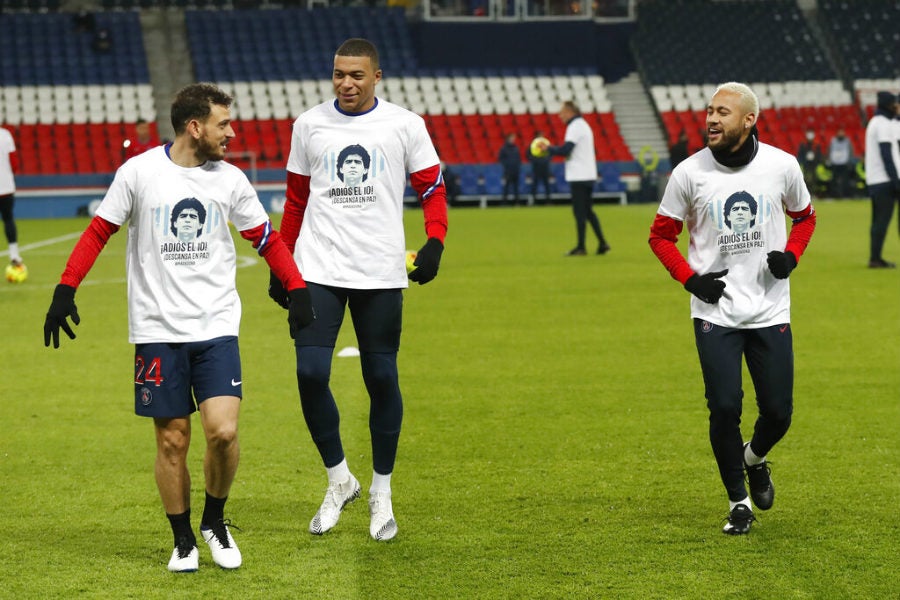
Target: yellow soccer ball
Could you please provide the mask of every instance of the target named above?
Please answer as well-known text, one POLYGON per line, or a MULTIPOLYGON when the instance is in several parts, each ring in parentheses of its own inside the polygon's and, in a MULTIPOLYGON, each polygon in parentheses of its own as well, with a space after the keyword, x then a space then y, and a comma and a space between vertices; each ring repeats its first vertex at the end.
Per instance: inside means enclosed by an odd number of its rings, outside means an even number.
POLYGON ((532 155, 536 157, 545 157, 549 155, 547 148, 550 144, 549 139, 542 137, 540 137, 535 139, 531 142, 530 149, 532 155))
POLYGON ((11 283, 22 283, 27 279, 28 275, 27 267, 23 264, 16 265, 10 264, 6 267, 5 272, 6 280, 11 283))
POLYGON ((412 250, 406 250, 406 269, 408 274, 417 269, 418 267, 414 263, 417 257, 417 252, 412 250))

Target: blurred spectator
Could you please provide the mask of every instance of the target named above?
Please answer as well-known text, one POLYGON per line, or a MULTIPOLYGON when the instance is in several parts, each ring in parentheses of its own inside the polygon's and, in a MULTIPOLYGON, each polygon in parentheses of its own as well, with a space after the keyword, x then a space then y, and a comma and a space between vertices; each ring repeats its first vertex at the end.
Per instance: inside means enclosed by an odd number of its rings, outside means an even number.
POLYGON ((441 162, 442 175, 446 191, 447 198, 451 205, 456 205, 458 197, 461 192, 460 177, 450 166, 443 162, 441 162))
POLYGON ((150 125, 145 119, 139 119, 135 125, 135 137, 124 140, 123 145, 123 162, 156 146, 160 145, 160 140, 152 133, 150 125))
POLYGON ((546 149, 549 145, 549 141, 544 135, 542 131, 538 130, 535 135, 535 139, 530 143, 527 154, 527 157, 531 165, 531 186, 530 190, 532 202, 537 202, 537 190, 539 182, 543 186, 546 203, 550 203, 551 186, 550 181, 550 156, 546 149))
POLYGON ((854 158, 854 151, 850 140, 845 134, 845 129, 839 128, 829 144, 829 154, 828 161, 832 172, 831 195, 836 198, 849 198, 849 181, 854 158))
POLYGON ((519 200, 519 188, 521 168, 521 153, 516 141, 516 133, 508 133, 504 145, 500 148, 498 159, 503 169, 503 185, 502 200, 504 204, 507 203, 510 191, 512 191, 513 199, 513 204, 518 204, 519 200))
POLYGON ((93 32, 95 28, 96 23, 94 14, 86 10, 81 10, 74 14, 73 21, 75 26, 75 30, 79 32, 93 32))
POLYGON ((816 168, 822 162, 823 158, 821 147, 815 138, 815 133, 812 129, 808 129, 806 133, 806 138, 800 145, 797 152, 797 159, 800 164, 803 174, 805 182, 810 193, 813 194, 816 187, 816 168))
POLYGON ((671 170, 673 169, 681 162, 689 156, 688 139, 686 132, 682 129, 677 140, 669 149, 671 170))
POLYGON ((106 28, 100 28, 95 31, 91 46, 94 51, 100 53, 106 53, 110 51, 112 47, 112 39, 110 31, 106 28))

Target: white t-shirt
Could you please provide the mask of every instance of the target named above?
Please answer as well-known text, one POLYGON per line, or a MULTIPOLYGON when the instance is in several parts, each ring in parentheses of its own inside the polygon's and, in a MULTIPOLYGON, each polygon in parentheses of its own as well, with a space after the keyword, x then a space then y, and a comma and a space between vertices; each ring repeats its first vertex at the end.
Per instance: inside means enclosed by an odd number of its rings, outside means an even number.
POLYGON ((4 195, 14 194, 16 190, 13 171, 10 160, 10 154, 17 152, 12 134, 6 128, 0 128, 0 195, 4 195))
POLYGON ((733 169, 717 163, 708 147, 694 154, 676 167, 665 190, 658 213, 685 223, 690 236, 688 263, 699 274, 729 269, 728 274, 721 279, 727 284, 718 304, 708 304, 691 295, 691 316, 730 328, 758 328, 790 322, 789 279, 776 279, 767 267, 767 252, 774 250, 783 251, 787 240, 785 209, 797 213, 810 205, 810 195, 804 183, 801 170, 795 157, 767 144, 759 144, 758 153, 748 165, 733 169), (726 208, 737 210, 726 215, 726 208))
POLYGON ((295 249, 295 258, 305 280, 325 285, 355 289, 379 289, 404 288, 408 286, 405 258, 406 245, 403 226, 403 199, 408 174, 440 164, 439 159, 422 118, 399 106, 378 98, 376 105, 365 113, 349 115, 338 110, 333 100, 326 101, 302 114, 294 123, 287 171, 310 177, 310 196, 295 249))
POLYGON ((866 127, 865 142, 865 169, 867 186, 890 182, 880 150, 880 143, 890 143, 894 167, 900 176, 900 149, 898 149, 896 119, 889 119, 883 115, 875 114, 866 127))
POLYGON ((565 134, 565 142, 571 142, 575 145, 565 163, 565 178, 567 182, 596 181, 597 177, 597 164, 594 143, 594 135, 592 129, 583 117, 579 116, 571 120, 567 126, 565 134))
POLYGON ((194 168, 179 167, 167 155, 167 146, 159 146, 129 160, 119 168, 111 185, 97 211, 96 215, 119 226, 129 221, 126 261, 129 315, 129 341, 133 343, 205 341, 219 336, 238 336, 241 313, 241 303, 235 286, 236 254, 228 222, 232 222, 240 232, 267 223, 268 217, 248 179, 240 169, 222 161, 211 161, 194 168))

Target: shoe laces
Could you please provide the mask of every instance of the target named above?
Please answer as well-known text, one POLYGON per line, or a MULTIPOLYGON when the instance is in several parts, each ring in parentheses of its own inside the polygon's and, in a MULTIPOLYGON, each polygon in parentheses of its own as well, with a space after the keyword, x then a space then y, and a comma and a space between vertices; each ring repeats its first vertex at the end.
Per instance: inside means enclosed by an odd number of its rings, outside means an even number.
POLYGON ((182 536, 176 539, 175 547, 179 559, 183 559, 188 556, 196 545, 196 540, 193 539, 187 536, 182 536))
POLYGON ((756 465, 746 465, 747 479, 752 482, 753 479, 762 474, 764 474, 767 481, 771 473, 770 461, 765 461, 756 465))
POLYGON ((228 530, 226 527, 240 531, 241 531, 241 528, 233 524, 230 519, 217 519, 209 528, 216 538, 219 544, 223 548, 227 548, 231 547, 229 540, 228 530))
POLYGON ((373 515, 378 515, 383 513, 383 516, 390 517, 391 509, 391 503, 389 495, 382 493, 375 493, 371 495, 370 500, 371 511, 373 515))
POLYGON ((735 526, 742 524, 748 524, 757 521, 756 517, 752 510, 748 509, 744 511, 736 511, 733 509, 723 520, 735 526))

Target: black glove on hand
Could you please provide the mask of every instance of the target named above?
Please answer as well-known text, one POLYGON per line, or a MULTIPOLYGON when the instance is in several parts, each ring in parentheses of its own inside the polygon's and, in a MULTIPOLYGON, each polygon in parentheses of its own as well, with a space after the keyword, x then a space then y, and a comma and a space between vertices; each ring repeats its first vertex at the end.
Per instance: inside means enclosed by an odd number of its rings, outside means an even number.
POLYGON ((59 284, 55 288, 51 304, 46 316, 44 326, 44 339, 45 347, 49 347, 52 338, 54 348, 59 348, 59 331, 61 327, 71 340, 77 338, 67 321, 67 317, 71 316, 72 322, 77 326, 80 322, 80 318, 77 312, 77 308, 74 302, 75 288, 64 284, 59 284))
POLYGON ((437 238, 429 238, 424 245, 418 252, 414 264, 417 268, 409 274, 409 279, 422 285, 434 279, 437 275, 444 246, 437 238))
POLYGON ((279 278, 274 274, 276 273, 270 271, 270 280, 268 288, 268 296, 283 308, 288 309, 289 307, 289 299, 288 294, 279 278))
POLYGON ((702 275, 694 274, 684 284, 685 289, 706 303, 713 304, 717 303, 721 297, 726 286, 725 282, 719 280, 728 273, 728 269, 717 272, 712 272, 702 275))
POLYGON ((289 298, 288 311, 288 320, 291 339, 295 338, 297 333, 303 328, 311 324, 316 318, 314 310, 312 306, 311 296, 308 288, 304 287, 292 290, 286 294, 289 298))
POLYGON ((767 255, 767 261, 769 269, 774 276, 779 279, 786 279, 797 265, 797 261, 792 252, 771 251, 767 255))

